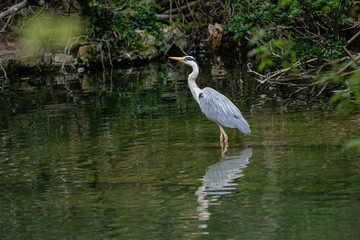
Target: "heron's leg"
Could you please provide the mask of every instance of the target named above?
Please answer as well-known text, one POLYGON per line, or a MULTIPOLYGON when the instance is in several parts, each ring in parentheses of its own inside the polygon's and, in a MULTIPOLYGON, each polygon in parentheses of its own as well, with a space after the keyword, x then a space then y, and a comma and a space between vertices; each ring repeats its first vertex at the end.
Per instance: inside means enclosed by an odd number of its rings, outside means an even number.
POLYGON ((219 125, 218 124, 220 131, 220 143, 224 142, 223 141, 223 138, 222 127, 219 125))
POLYGON ((228 137, 221 125, 218 125, 220 129, 220 142, 223 142, 223 140, 226 144, 228 141, 228 137))
POLYGON ((227 152, 228 146, 228 142, 223 142, 221 141, 220 143, 222 152, 222 156, 224 157, 226 152, 227 152))

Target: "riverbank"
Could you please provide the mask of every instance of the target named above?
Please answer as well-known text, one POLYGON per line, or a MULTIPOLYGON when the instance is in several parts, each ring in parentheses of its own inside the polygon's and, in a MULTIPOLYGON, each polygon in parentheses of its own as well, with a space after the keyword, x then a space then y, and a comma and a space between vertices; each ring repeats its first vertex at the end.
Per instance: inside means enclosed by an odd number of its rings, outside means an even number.
POLYGON ((22 1, 16 4, 26 3, 23 8, 15 8, 8 2, 9 9, 0 13, 3 30, 0 63, 3 74, 2 79, 6 79, 9 72, 16 73, 27 71, 58 71, 64 74, 99 68, 107 69, 164 59, 171 55, 201 55, 212 53, 219 55, 229 52, 238 54, 232 61, 248 63, 244 68, 263 87, 292 88, 294 93, 312 94, 317 97, 333 89, 345 89, 350 86, 346 91, 341 92, 339 99, 344 100, 351 92, 359 89, 360 85, 356 80, 360 74, 360 55, 357 48, 360 32, 357 26, 358 4, 351 1, 342 2, 332 1, 326 3, 322 1, 307 2, 302 4, 288 3, 274 3, 270 1, 245 3, 236 0, 224 2, 215 0, 204 2, 194 1, 185 3, 162 1, 120 1, 112 4, 102 1, 94 1, 78 0, 67 6, 63 1, 52 6, 40 1, 22 1), (352 84, 346 85, 346 80, 352 84))
MULTIPOLYGON (((40 71, 49 70, 60 71, 64 73, 88 66, 105 68, 158 59, 172 53, 180 55, 185 55, 213 51, 229 44, 222 41, 224 28, 218 23, 212 23, 203 19, 204 13, 200 14, 198 10, 208 8, 209 4, 199 4, 195 1, 181 6, 173 6, 157 1, 146 1, 142 2, 130 1, 114 4, 103 4, 97 1, 85 3, 75 0, 73 5, 68 6, 66 1, 56 9, 40 1, 33 5, 28 1, 23 1, 10 7, 5 11, 0 13, 4 32, 0 34, 2 41, 0 45, 0 62, 3 72, 3 78, 7 78, 7 71, 36 70, 40 71), (19 28, 14 25, 19 25, 19 21, 24 23, 19 28), (13 20, 13 16, 18 17, 17 21, 13 20)), ((223 7, 219 2, 215 1, 218 7, 223 7)))

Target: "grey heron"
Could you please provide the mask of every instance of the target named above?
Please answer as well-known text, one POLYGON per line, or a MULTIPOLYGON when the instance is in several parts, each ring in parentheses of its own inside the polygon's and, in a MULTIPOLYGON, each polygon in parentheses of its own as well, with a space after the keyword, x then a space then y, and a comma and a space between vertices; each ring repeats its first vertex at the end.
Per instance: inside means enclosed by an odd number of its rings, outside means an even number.
POLYGON ((228 137, 224 130, 222 126, 233 128, 237 129, 247 135, 249 135, 251 132, 248 122, 244 119, 239 109, 225 96, 219 92, 212 88, 208 87, 201 89, 198 87, 195 81, 199 74, 199 67, 197 62, 194 57, 190 56, 186 56, 184 57, 170 57, 170 59, 176 60, 180 62, 184 63, 192 67, 192 71, 188 78, 188 85, 194 98, 199 105, 202 112, 208 119, 217 123, 220 129, 220 143, 225 143, 226 145, 228 141, 228 137))

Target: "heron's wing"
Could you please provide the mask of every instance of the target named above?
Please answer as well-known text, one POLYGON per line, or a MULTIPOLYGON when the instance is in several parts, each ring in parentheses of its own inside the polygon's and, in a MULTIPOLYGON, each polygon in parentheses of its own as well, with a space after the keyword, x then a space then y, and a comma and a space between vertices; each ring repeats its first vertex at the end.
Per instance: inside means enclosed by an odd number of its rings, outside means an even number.
POLYGON ((212 88, 207 87, 202 89, 198 96, 200 108, 207 118, 221 125, 226 127, 235 128, 239 130, 245 134, 249 135, 251 132, 248 122, 244 119, 239 109, 225 96, 212 88))

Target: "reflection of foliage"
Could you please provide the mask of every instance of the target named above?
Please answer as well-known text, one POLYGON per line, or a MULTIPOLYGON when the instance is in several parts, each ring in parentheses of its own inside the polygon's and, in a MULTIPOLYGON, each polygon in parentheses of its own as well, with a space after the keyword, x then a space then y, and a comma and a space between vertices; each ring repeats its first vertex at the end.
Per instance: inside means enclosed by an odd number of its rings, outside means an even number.
MULTIPOLYGON (((124 114, 124 122, 129 117, 141 118, 143 115, 150 114, 156 109, 153 107, 161 103, 164 87, 162 79, 166 78, 164 74, 160 74, 152 67, 144 67, 139 70, 135 70, 130 74, 126 74, 124 70, 120 70, 113 73, 110 79, 101 74, 93 74, 89 76, 83 76, 82 82, 88 81, 88 93, 82 93, 81 89, 82 85, 77 84, 78 80, 70 83, 65 93, 62 86, 59 90, 56 85, 49 89, 34 86, 32 91, 16 91, 2 92, 0 99, 1 116, 2 122, 10 127, 14 127, 13 134, 21 136, 24 140, 33 138, 38 135, 39 144, 46 142, 53 142, 53 138, 57 136, 62 138, 72 130, 68 124, 67 119, 62 118, 63 114, 65 116, 71 111, 75 111, 74 115, 82 119, 82 115, 95 114, 99 117, 106 117, 105 114, 124 114), (81 112, 90 105, 90 111, 87 113, 81 112), (57 102, 53 109, 48 103, 57 102), (73 98, 77 99, 75 102, 73 98)), ((83 121, 80 125, 86 125, 83 121)))
POLYGON ((347 150, 350 149, 354 148, 358 150, 356 151, 359 151, 360 153, 360 139, 356 139, 352 140, 348 142, 345 145, 344 143, 343 149, 347 150))
MULTIPOLYGON (((161 111, 157 106, 161 105, 162 97, 165 87, 164 83, 166 75, 158 72, 155 66, 146 66, 138 70, 134 69, 129 74, 124 70, 115 71, 111 76, 101 73, 84 76, 79 85, 79 79, 66 81, 68 85, 65 92, 63 85, 51 85, 45 87, 33 85, 31 91, 3 91, 0 95, 0 117, 1 121, 0 146, 9 156, 15 156, 19 151, 22 155, 27 153, 29 159, 24 160, 18 157, 14 157, 22 166, 27 165, 32 166, 31 169, 24 167, 23 171, 29 173, 25 176, 20 170, 11 180, 21 182, 25 179, 37 181, 50 177, 61 179, 61 172, 51 172, 63 163, 58 159, 69 158, 79 160, 79 163, 74 160, 73 164, 77 165, 86 160, 81 158, 82 151, 96 154, 107 146, 102 140, 105 135, 117 136, 127 129, 135 128, 144 118, 154 118, 154 112, 161 111), (79 144, 89 140, 85 136, 91 136, 93 141, 99 141, 96 145, 92 142, 91 146, 79 144), (87 88, 84 92, 82 84, 86 84, 87 88)), ((22 84, 32 84, 31 80, 25 83, 19 80, 17 88, 22 84)), ((116 144, 123 144, 120 136, 117 140, 116 144)), ((160 72, 164 72, 166 65, 160 67, 160 72)), ((15 81, 12 86, 16 88, 15 81)), ((70 174, 72 167, 68 169, 70 174)))

